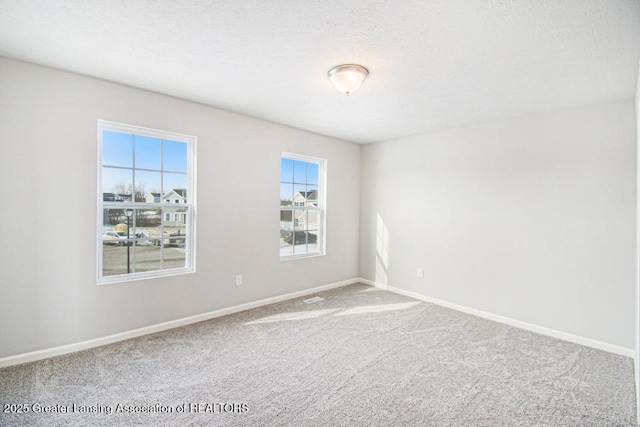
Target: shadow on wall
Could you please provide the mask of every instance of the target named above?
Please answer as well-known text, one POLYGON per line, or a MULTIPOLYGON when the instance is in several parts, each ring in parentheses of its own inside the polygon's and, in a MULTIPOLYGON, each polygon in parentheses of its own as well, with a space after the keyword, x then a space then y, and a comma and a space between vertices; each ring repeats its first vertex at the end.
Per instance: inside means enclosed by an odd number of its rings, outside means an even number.
POLYGON ((388 251, 389 245, 389 232, 380 214, 378 212, 377 217, 376 240, 376 257, 375 280, 376 285, 388 286, 388 265, 389 255, 388 251))

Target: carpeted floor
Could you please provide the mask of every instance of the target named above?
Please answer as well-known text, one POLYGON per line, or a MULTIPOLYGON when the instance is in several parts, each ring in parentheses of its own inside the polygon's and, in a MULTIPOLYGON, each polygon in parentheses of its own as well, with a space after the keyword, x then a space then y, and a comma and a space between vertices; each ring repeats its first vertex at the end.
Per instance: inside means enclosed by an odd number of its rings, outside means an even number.
POLYGON ((631 359, 539 335, 363 285, 354 285, 317 294, 326 300, 307 305, 301 298, 83 352, 0 370, 0 426, 84 426, 88 425, 221 426, 635 426, 633 368, 631 359), (25 412, 8 414, 4 410, 25 412))

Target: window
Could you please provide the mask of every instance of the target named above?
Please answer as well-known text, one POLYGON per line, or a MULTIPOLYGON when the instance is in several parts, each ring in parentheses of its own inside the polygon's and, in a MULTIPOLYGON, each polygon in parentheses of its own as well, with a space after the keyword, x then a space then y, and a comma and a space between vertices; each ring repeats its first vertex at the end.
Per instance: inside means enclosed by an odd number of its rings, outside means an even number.
POLYGON ((280 253, 281 259, 286 259, 324 254, 324 222, 325 218, 324 185, 326 161, 322 159, 288 153, 283 153, 281 158, 280 199, 280 253))
POLYGON ((195 196, 194 167, 195 137, 108 122, 98 121, 98 150, 99 156, 98 179, 98 283, 106 283, 192 272, 195 266, 194 245, 195 222, 194 218, 195 196))

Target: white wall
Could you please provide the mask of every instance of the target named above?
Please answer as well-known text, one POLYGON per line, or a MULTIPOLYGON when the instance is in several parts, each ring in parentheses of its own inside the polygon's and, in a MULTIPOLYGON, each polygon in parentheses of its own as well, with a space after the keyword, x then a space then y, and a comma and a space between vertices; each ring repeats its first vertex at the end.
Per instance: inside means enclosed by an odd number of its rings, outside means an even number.
POLYGON ((635 194, 635 117, 633 100, 492 123, 365 146, 362 153, 361 238, 361 276, 418 294, 632 350, 634 346, 635 194), (418 267, 425 269, 425 278, 416 278, 418 267))
POLYGON ((74 343, 273 296, 358 277, 358 250, 360 146, 189 102, 99 80, 0 58, 0 258, 0 357, 74 343), (194 135, 198 137, 197 274, 101 286, 96 286, 96 120, 101 119, 194 135), (327 256, 284 262, 279 261, 279 189, 280 153, 284 151, 328 158, 327 256), (237 288, 233 282, 236 273, 244 274, 244 284, 237 288))

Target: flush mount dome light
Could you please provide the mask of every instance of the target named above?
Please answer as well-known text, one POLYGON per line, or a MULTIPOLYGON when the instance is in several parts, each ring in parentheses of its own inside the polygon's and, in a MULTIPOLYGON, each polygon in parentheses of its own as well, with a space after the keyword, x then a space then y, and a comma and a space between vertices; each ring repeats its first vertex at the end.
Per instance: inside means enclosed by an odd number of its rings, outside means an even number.
POLYGON ((339 65, 329 70, 328 75, 329 80, 331 81, 338 91, 348 96, 359 89, 360 86, 369 74, 368 70, 363 66, 352 64, 342 64, 344 65, 339 65))

